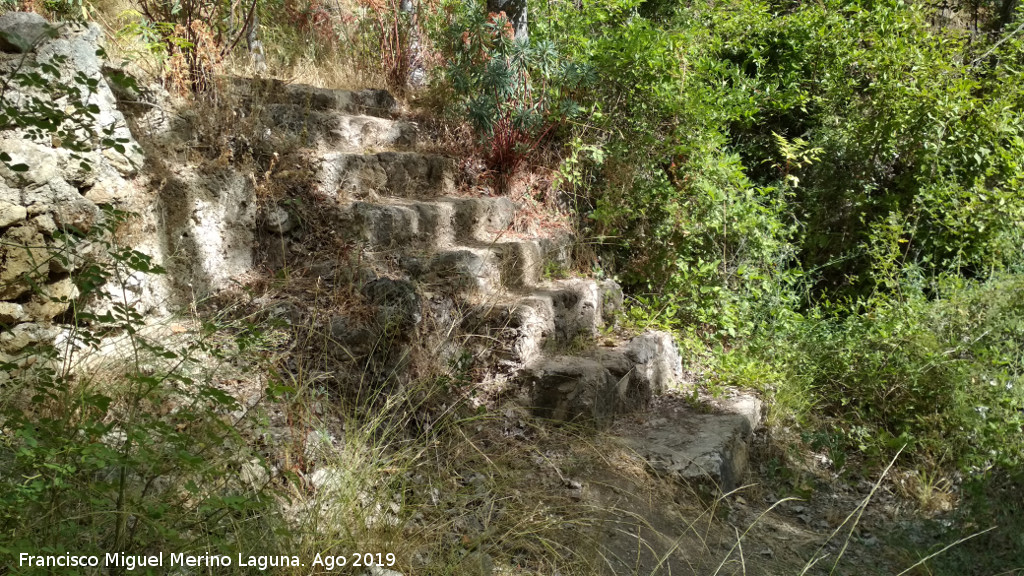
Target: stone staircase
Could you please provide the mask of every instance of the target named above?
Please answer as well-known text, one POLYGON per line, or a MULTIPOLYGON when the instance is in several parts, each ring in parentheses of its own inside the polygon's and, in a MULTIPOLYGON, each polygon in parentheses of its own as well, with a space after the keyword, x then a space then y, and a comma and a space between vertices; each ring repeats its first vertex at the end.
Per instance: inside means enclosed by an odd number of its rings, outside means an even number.
POLYGON ((462 346, 488 367, 486 378, 507 383, 538 417, 593 425, 618 433, 660 473, 683 480, 706 479, 729 491, 742 478, 746 465, 746 445, 760 421, 760 403, 749 397, 724 402, 717 408, 676 401, 670 410, 654 401, 683 382, 681 358, 671 335, 652 330, 623 341, 608 331, 622 302, 622 294, 615 282, 578 278, 556 280, 545 278, 545 269, 569 269, 573 239, 566 234, 522 239, 511 231, 518 206, 505 197, 457 197, 455 160, 416 151, 416 126, 399 118, 395 99, 381 90, 345 91, 259 81, 259 106, 269 129, 301 135, 307 145, 319 150, 317 193, 336 202, 340 212, 339 231, 360 243, 364 252, 394 262, 395 275, 413 283, 419 292, 450 296, 463 312, 453 322, 462 346))

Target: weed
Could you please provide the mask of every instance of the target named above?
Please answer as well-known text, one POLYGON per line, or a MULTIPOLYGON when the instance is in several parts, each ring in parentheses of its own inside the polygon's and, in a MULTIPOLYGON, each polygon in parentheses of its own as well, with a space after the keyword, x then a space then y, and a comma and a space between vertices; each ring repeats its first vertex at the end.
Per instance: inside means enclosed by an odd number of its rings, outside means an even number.
POLYGON ((76 551, 83 554, 134 553, 157 549, 179 551, 206 549, 249 551, 241 534, 268 531, 266 482, 242 484, 235 473, 242 465, 264 467, 237 434, 239 403, 217 385, 214 369, 226 359, 225 350, 210 343, 213 326, 197 334, 195 339, 171 343, 148 336, 142 316, 127 302, 128 282, 134 275, 163 273, 145 254, 113 244, 108 238, 126 215, 109 211, 105 222, 84 239, 101 248, 107 260, 90 262, 75 277, 81 295, 73 304, 72 323, 57 345, 36 346, 1 366, 10 378, 0 409, 5 434, 0 453, 6 472, 1 479, 0 530, 5 536, 4 553, 76 551))
POLYGON ((542 278, 546 280, 557 280, 569 278, 570 273, 569 269, 562 263, 558 261, 548 260, 544 262, 542 274, 542 278))

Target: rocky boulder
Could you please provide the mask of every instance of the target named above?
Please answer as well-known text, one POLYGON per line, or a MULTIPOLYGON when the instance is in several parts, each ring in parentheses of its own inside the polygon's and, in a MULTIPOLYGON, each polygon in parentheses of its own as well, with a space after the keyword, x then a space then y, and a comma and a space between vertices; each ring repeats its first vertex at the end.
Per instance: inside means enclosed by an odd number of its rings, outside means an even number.
POLYGON ((40 15, 27 12, 8 12, 0 16, 0 52, 19 54, 28 52, 39 43, 56 36, 57 28, 49 23, 40 15))

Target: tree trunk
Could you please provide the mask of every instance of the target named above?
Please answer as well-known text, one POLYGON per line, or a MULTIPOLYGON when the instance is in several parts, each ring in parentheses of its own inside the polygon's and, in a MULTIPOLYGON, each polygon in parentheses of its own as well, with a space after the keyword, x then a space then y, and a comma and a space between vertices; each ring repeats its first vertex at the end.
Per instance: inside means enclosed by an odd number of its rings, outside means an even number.
POLYGON ((1014 17, 1016 6, 1019 0, 1003 0, 1000 7, 1000 14, 998 22, 998 30, 1002 30, 1012 22, 1014 17))
POLYGON ((407 52, 404 56, 407 60, 407 76, 406 80, 412 87, 419 87, 425 85, 427 76, 421 55, 420 29, 418 25, 418 3, 413 0, 401 0, 399 5, 401 13, 405 14, 404 26, 408 26, 407 37, 407 52))
POLYGON ((255 5, 255 0, 251 14, 251 18, 247 25, 245 33, 246 42, 256 73, 262 73, 266 71, 266 65, 263 45, 258 36, 259 20, 255 5))
POLYGON ((528 41, 527 11, 527 0, 488 0, 487 5, 488 11, 492 13, 504 12, 512 25, 514 30, 516 40, 528 41))

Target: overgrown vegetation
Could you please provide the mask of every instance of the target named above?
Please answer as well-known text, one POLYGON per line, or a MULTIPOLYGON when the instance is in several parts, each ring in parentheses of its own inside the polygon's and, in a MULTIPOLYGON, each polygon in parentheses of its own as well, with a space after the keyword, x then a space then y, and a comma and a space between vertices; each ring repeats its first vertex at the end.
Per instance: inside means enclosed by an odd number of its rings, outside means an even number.
POLYGON ((477 5, 468 4, 443 27, 445 51, 448 55, 439 84, 446 93, 443 99, 450 103, 450 113, 468 120, 482 147, 485 163, 496 176, 500 188, 504 189, 507 178, 515 175, 529 157, 553 131, 576 119, 583 112, 571 97, 580 89, 571 87, 593 81, 583 68, 560 57, 553 41, 537 40, 529 43, 514 37, 511 24, 503 15, 489 15, 477 5))
MULTIPOLYGON (((13 281, 31 286, 29 294, 40 295, 65 309, 66 327, 0 361, 0 469, 0 552, 9 558, 21 554, 136 554, 160 548, 198 551, 213 548, 244 552, 242 534, 262 540, 278 521, 260 513, 274 500, 266 495, 266 464, 238 434, 254 406, 242 407, 215 382, 227 358, 226 348, 247 348, 245 339, 228 346, 211 338, 217 327, 207 324, 194 339, 172 338, 148 324, 130 297, 140 277, 164 272, 149 256, 116 242, 116 233, 130 215, 111 209, 86 230, 69 224, 54 232, 53 246, 4 245, 7 249, 29 251, 33 268, 13 281), (64 275, 72 270, 73 296, 47 297, 43 287, 55 270, 64 275)), ((22 60, 0 91, 0 125, 6 130, 20 129, 25 139, 64 149, 81 173, 94 172, 97 151, 126 155, 128 139, 117 135, 117 124, 100 125, 95 98, 100 80, 80 72, 68 79, 62 69, 68 57, 56 56, 44 62, 22 60)), ((16 176, 41 167, 17 162, 4 152, 0 160, 16 176)))
POLYGON ((719 6, 626 2, 544 5, 531 39, 556 42, 563 56, 602 79, 576 98, 594 110, 565 143, 579 149, 582 143, 602 150, 584 173, 567 181, 589 208, 582 216, 585 227, 605 244, 615 274, 658 311, 669 310, 678 328, 720 351, 706 359, 719 380, 760 387, 772 395, 778 415, 832 428, 841 450, 865 453, 880 464, 906 443, 906 455, 921 465, 982 470, 995 459, 1009 466, 1019 463, 1019 443, 978 440, 993 435, 1007 440, 1019 434, 1021 356, 1013 333, 1018 321, 1020 253, 1024 208, 1019 192, 1024 143, 1022 138, 1020 76, 1021 38, 1010 22, 991 20, 988 36, 958 25, 934 25, 939 15, 928 6, 893 2, 781 5, 768 2, 734 2, 719 6))
POLYGON ((591 113, 549 143, 566 149, 563 184, 578 202, 582 227, 602 243, 606 266, 642 304, 637 320, 672 324, 681 332, 694 361, 704 365, 712 383, 760 388, 771 402, 774 422, 802 429, 807 448, 827 453, 837 473, 859 474, 863 462, 877 470, 902 448, 902 463, 924 478, 965 475, 973 483, 995 482, 1019 474, 1022 458, 1024 348, 1020 347, 1024 197, 1020 194, 1024 148, 1021 12, 1012 2, 935 7, 924 3, 832 1, 814 4, 740 0, 719 4, 625 1, 533 5, 531 42, 552 42, 565 60, 590 71, 600 82, 579 85, 573 99, 591 113))
MULTIPOLYGON (((620 0, 532 3, 530 42, 515 39, 504 16, 487 14, 481 2, 407 5, 395 2, 340 4, 262 0, 247 4, 142 2, 121 32, 139 39, 167 82, 194 92, 208 91, 232 55, 243 58, 256 30, 267 40, 270 66, 294 72, 300 61, 329 60, 356 69, 354 77, 408 91, 416 74, 431 74, 432 101, 444 103, 447 116, 472 128, 477 152, 501 189, 530 163, 558 159, 557 191, 576 209, 580 229, 598 245, 605 273, 624 283, 637 305, 627 313, 632 322, 673 327, 710 384, 759 388, 770 403, 773 424, 801 431, 802 448, 823 454, 841 478, 877 474, 898 454, 924 509, 933 492, 960 492, 967 525, 999 521, 1011 526, 962 547, 993 560, 973 565, 955 554, 934 570, 949 574, 1021 566, 1024 546, 1013 534, 1020 519, 990 502, 1015 498, 1024 461, 1024 181, 1024 9, 1009 0, 936 7, 922 2, 835 0, 813 3, 743 0, 714 3, 620 0)), ((81 377, 67 362, 71 349, 34 350, 43 360, 4 398, 3 524, 11 552, 45 539, 58 553, 73 546, 132 551, 173 542, 175 546, 237 546, 238 529, 271 531, 262 512, 271 500, 250 484, 215 479, 246 468, 257 478, 264 465, 221 417, 238 407, 192 367, 197 356, 219 358, 222 352, 204 336, 179 349, 156 344, 138 334, 140 320, 128 306, 114 303, 107 313, 78 309, 67 342, 99 343, 112 334, 125 333, 130 360, 102 382, 81 377)), ((365 458, 371 469, 415 468, 422 453, 361 451, 385 421, 372 419, 348 439, 345 458, 365 458)), ((144 256, 106 244, 113 260, 79 280, 84 302, 107 281, 154 268, 144 256)), ((59 111, 40 101, 31 117, 5 109, 0 123, 72 141, 59 111)), ((403 491, 405 478, 385 485, 344 477, 337 489, 347 504, 403 491)), ((365 519, 331 519, 348 530, 331 535, 344 543, 400 538, 393 524, 367 535, 365 519)), ((278 390, 304 407, 317 387, 303 383, 278 390)), ((85 2, 47 3, 55 13, 89 16, 85 2)), ((440 551, 457 566, 473 548, 452 545, 440 551)), ((14 81, 46 89, 45 76, 22 73, 14 81)), ((401 501, 395 522, 406 528, 416 513, 401 501)), ((492 534, 513 539, 512 529, 499 523, 492 534)), ((461 419, 447 431, 464 435, 461 419)))
POLYGON ((87 239, 68 238, 76 244, 87 240, 105 248, 109 260, 89 263, 75 279, 81 293, 73 312, 74 324, 56 345, 30 348, 1 368, 17 378, 5 385, 0 411, 4 429, 0 506, 4 554, 65 554, 143 553, 159 548, 179 550, 227 549, 246 552, 239 530, 257 538, 274 527, 263 511, 269 501, 264 495, 267 474, 262 459, 248 450, 237 433, 249 411, 239 409, 238 402, 214 384, 213 375, 225 357, 223 349, 208 339, 215 327, 194 342, 171 344, 146 334, 143 317, 123 298, 132 275, 162 272, 145 254, 111 244, 110 234, 124 216, 111 212, 87 239), (232 472, 237 469, 249 470, 250 481, 232 472), (104 348, 106 359, 99 363, 95 355, 104 348), (98 302, 104 309, 84 308, 98 302))

